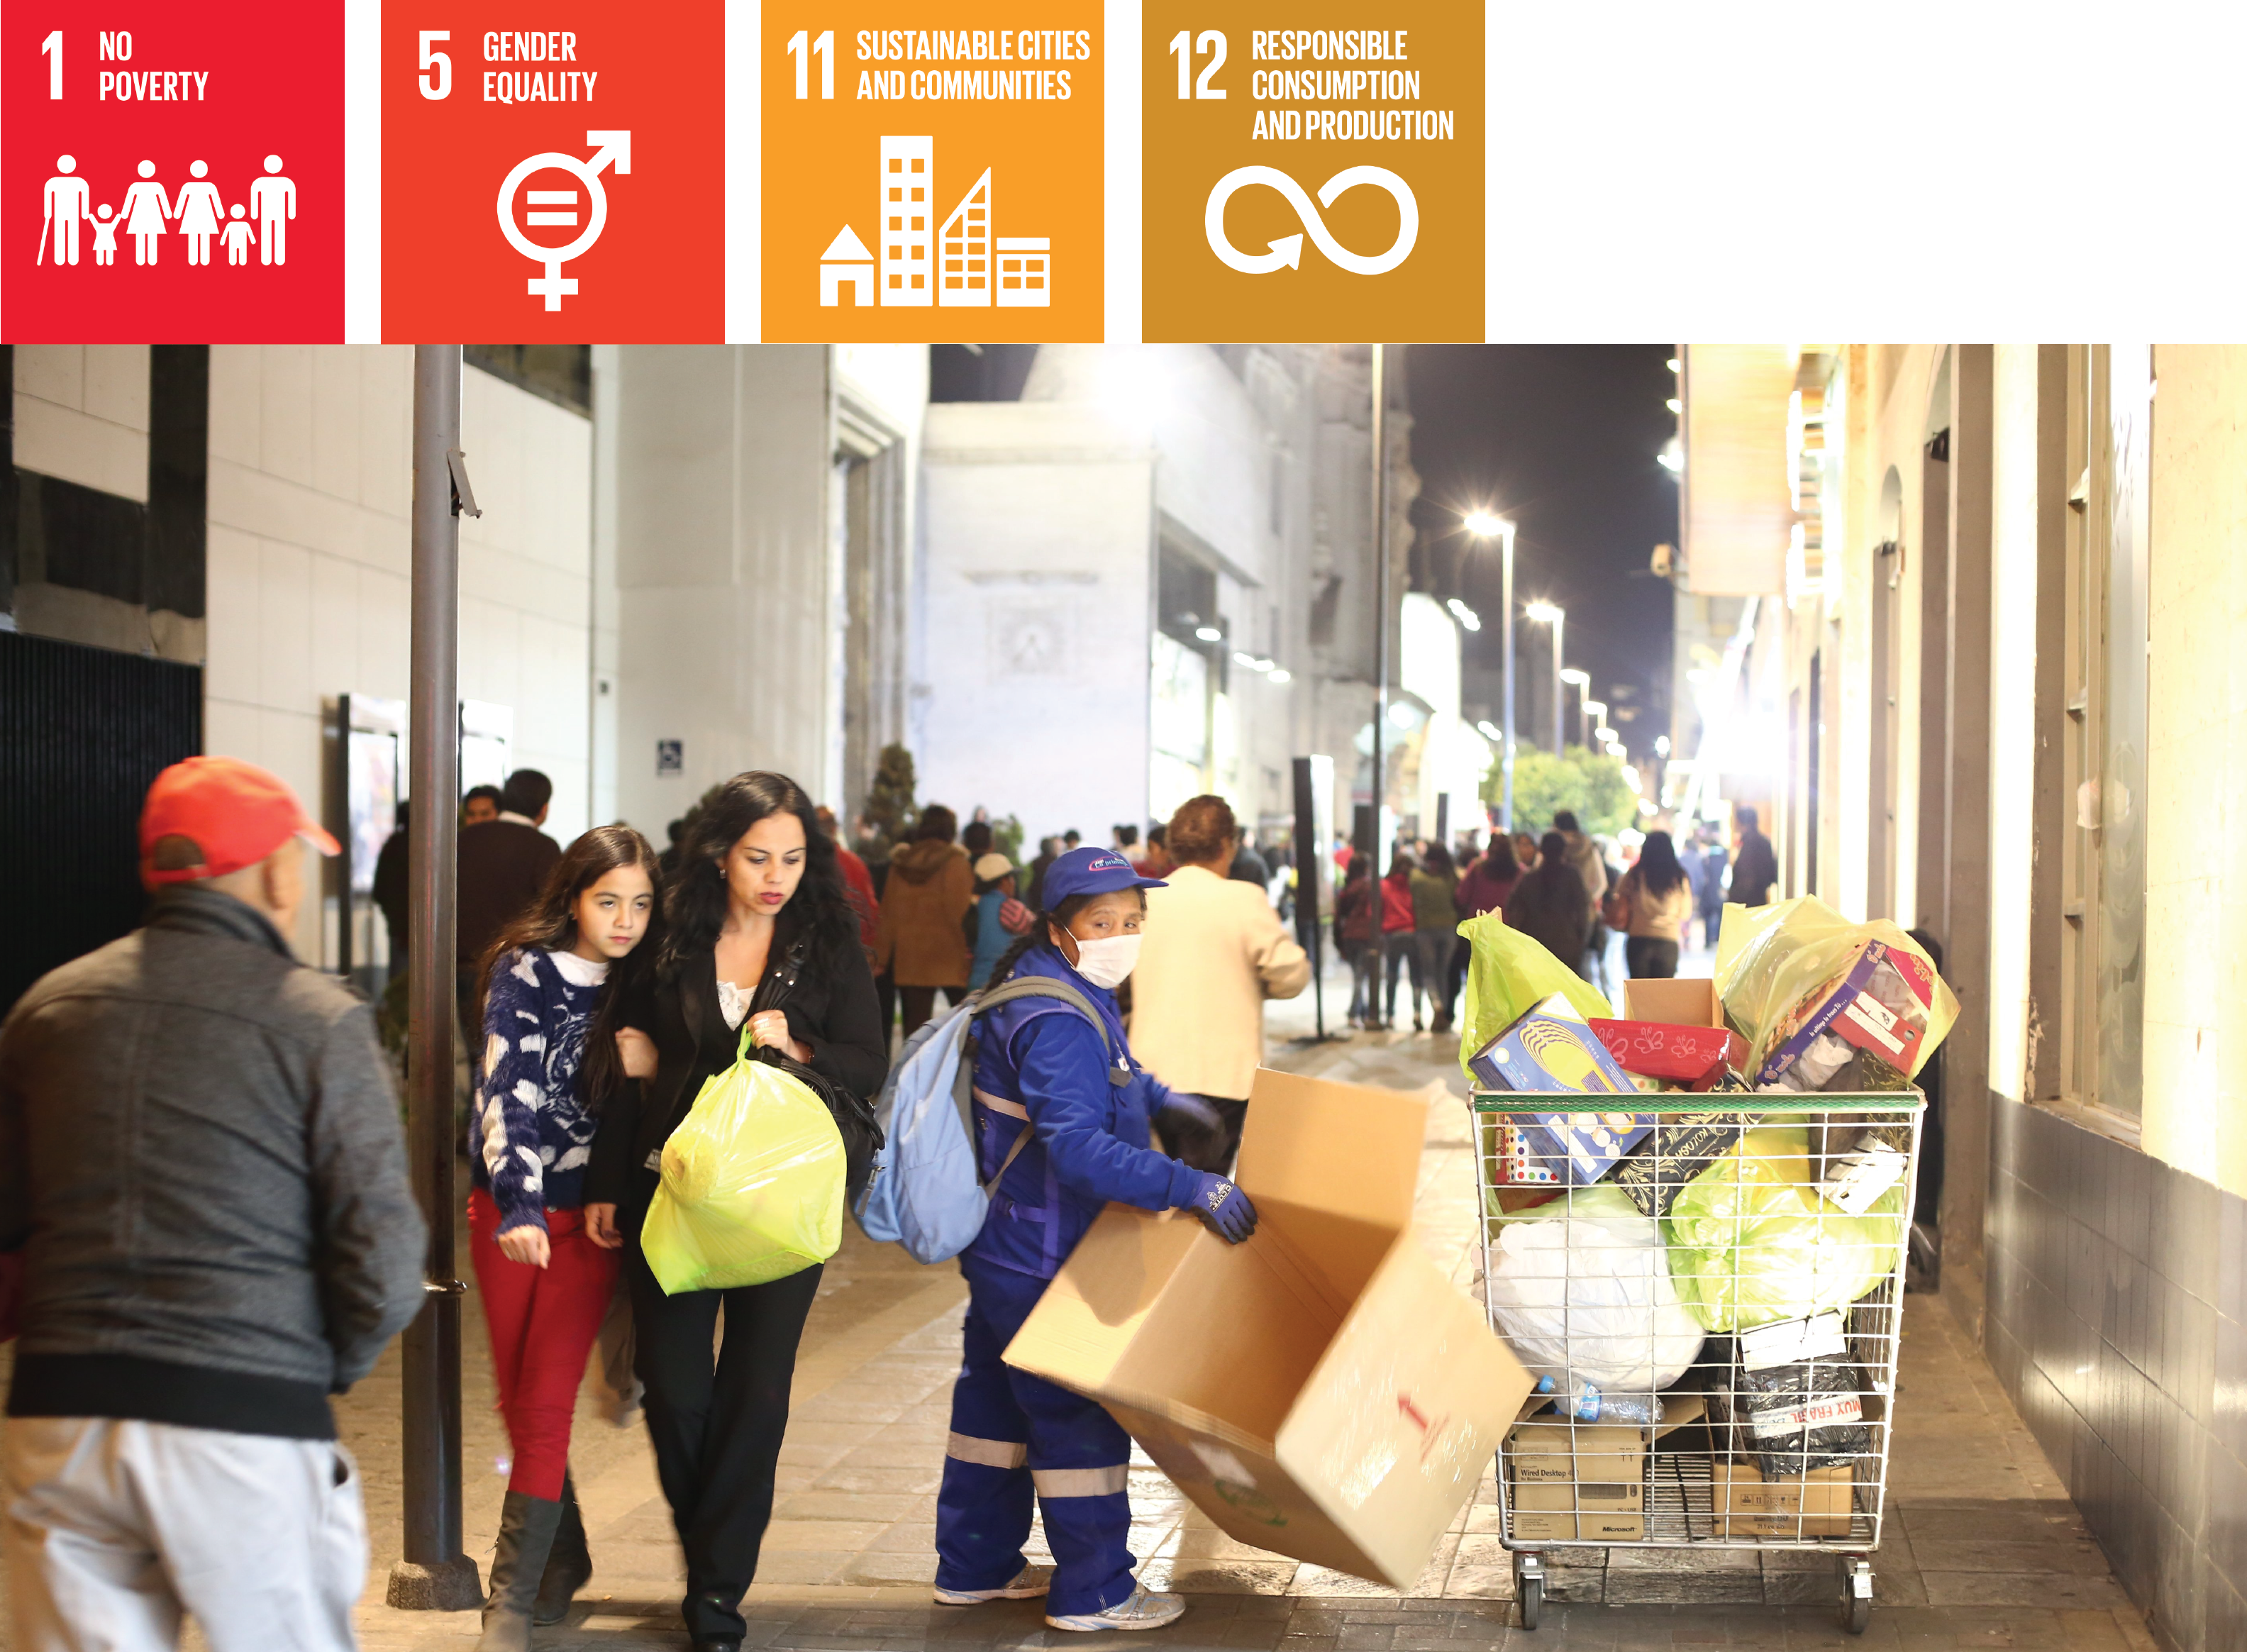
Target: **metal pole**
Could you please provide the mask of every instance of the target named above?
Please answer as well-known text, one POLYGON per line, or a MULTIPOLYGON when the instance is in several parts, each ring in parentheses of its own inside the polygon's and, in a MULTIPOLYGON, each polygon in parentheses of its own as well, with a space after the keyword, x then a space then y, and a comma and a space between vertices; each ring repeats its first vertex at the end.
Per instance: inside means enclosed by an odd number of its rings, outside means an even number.
POLYGON ((1510 521, 1502 525, 1503 692, 1503 729, 1501 825, 1510 834, 1513 829, 1513 782, 1515 761, 1515 624, 1513 587, 1515 528, 1510 521))
POLYGON ((465 1610, 482 1603, 482 1579, 462 1548, 461 1309, 465 1286, 454 1277, 454 1033, 456 1018, 454 901, 459 721, 457 687, 458 524, 449 455, 459 445, 462 347, 415 347, 413 454, 410 741, 408 1133, 414 1184, 429 1230, 423 1308, 403 1337, 404 1556, 393 1568, 386 1594, 391 1607, 411 1609, 465 1610))
POLYGON ((1371 741, 1372 782, 1371 830, 1373 864, 1368 876, 1376 879, 1382 875, 1382 817, 1385 792, 1384 739, 1389 711, 1390 560, 1388 550, 1388 470, 1385 441, 1385 347, 1378 343, 1371 345, 1371 452, 1374 513, 1372 542, 1375 567, 1375 700, 1371 741))
POLYGON ((1553 624, 1553 676, 1554 698, 1554 754, 1558 757, 1563 754, 1565 743, 1564 714, 1565 686, 1561 674, 1563 668, 1563 645, 1565 614, 1563 611, 1556 612, 1553 624))

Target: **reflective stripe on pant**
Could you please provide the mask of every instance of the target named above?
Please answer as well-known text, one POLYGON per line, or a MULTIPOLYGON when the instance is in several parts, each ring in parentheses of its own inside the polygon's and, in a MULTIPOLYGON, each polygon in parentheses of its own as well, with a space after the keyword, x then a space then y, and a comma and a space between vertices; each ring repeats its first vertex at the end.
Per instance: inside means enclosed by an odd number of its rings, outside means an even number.
POLYGON ((966 1591, 1001 1588, 1020 1573, 1035 1496, 1056 1568, 1046 1609, 1055 1615, 1095 1613, 1128 1599, 1135 1587, 1129 1547, 1128 1435, 1098 1404, 1003 1364, 1001 1353, 1042 1293, 1047 1281, 1001 1269, 963 1267, 971 1289, 962 1368, 954 1387, 951 1429, 938 1508, 939 1587, 966 1591))
POLYGON ((4 1540, 17 1652, 165 1652, 178 1646, 183 1615, 193 1615, 213 1652, 348 1652, 355 1645, 351 1613, 365 1583, 368 1549, 358 1478, 347 1453, 333 1442, 244 1434, 143 1421, 101 1418, 9 1417, 0 1457, 4 1540))

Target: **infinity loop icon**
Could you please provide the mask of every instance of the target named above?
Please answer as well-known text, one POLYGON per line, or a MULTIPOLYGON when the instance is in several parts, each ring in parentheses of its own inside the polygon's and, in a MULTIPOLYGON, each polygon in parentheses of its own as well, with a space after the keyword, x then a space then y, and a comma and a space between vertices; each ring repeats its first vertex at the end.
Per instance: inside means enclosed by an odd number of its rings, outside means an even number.
POLYGON ((1417 201, 1405 180, 1386 168, 1368 165, 1352 167, 1335 174, 1319 189, 1316 202, 1293 177, 1272 167, 1255 165, 1235 169, 1219 180, 1208 199, 1205 217, 1205 235, 1212 253, 1228 268, 1246 274, 1262 274, 1300 266, 1303 238, 1301 233, 1273 240, 1267 253, 1248 256, 1232 246, 1223 224, 1226 205, 1233 195, 1243 188, 1259 184, 1274 189, 1292 204, 1307 233, 1330 262, 1352 273, 1371 276, 1396 269, 1409 256, 1416 242, 1418 226, 1417 201), (1319 208, 1330 207, 1342 194, 1363 183, 1385 190, 1399 206, 1400 222, 1397 238, 1389 249, 1372 256, 1355 253, 1337 241, 1325 224, 1319 208))

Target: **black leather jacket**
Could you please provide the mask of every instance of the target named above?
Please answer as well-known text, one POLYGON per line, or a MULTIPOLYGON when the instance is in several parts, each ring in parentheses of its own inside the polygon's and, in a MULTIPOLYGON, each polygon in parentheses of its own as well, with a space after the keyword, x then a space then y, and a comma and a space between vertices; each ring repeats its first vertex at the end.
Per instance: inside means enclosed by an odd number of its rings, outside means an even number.
MULTIPOLYGON (((733 1065, 738 1035, 727 1027, 718 1003, 714 957, 706 952, 683 959, 671 980, 641 979, 618 1007, 618 1024, 645 1032, 657 1045, 658 1069, 653 1080, 625 1085, 605 1105, 584 1184, 585 1201, 639 1207, 652 1196, 661 1148, 687 1113, 707 1079, 733 1065)), ((850 1157, 850 1191, 862 1184, 871 1146, 855 1138, 843 1102, 878 1095, 888 1072, 887 1039, 871 968, 856 944, 843 950, 838 968, 815 963, 803 926, 784 911, 777 926, 764 977, 753 1000, 752 1013, 780 1008, 787 1014, 791 1037, 810 1048, 809 1073, 845 1095, 827 1096, 850 1157)))

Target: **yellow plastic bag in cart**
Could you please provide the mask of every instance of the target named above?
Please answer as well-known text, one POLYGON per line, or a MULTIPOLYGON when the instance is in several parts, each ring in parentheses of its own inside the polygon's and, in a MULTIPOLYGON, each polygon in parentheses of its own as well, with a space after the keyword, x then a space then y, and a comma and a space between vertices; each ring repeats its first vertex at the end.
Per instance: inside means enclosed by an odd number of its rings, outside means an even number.
POLYGON ((1729 1335, 1769 1323, 1848 1307, 1892 1277, 1899 1261, 1909 1187, 1900 1183, 1880 1196, 1861 1215, 1851 1216, 1820 1194, 1805 1125, 1756 1128, 1679 1191, 1664 1222, 1672 1282, 1687 1309, 1712 1334, 1729 1335))
POLYGON ((1469 941, 1471 951, 1463 1007, 1459 1059, 1471 1087, 1481 1084, 1468 1060, 1550 995, 1561 993, 1581 1016, 1607 1019, 1615 1013, 1605 997, 1535 939, 1506 925, 1500 913, 1495 911, 1459 923, 1456 932, 1469 941))
POLYGON ((1803 896, 1761 907, 1725 906, 1713 970, 1714 984, 1725 1019, 1748 1042, 1745 1075, 1757 1088, 1807 1092, 1830 1089, 1900 1089, 1919 1072, 1958 1017, 1959 1004, 1923 949, 1891 920, 1854 923, 1814 897, 1803 896))
POLYGON ((832 1256, 840 1245, 846 1150, 827 1105, 800 1080, 748 1056, 752 1037, 744 1025, 734 1066, 709 1078, 662 1150, 659 1184, 643 1225, 641 1246, 651 1270, 666 1294, 762 1284, 792 1274, 832 1256))

